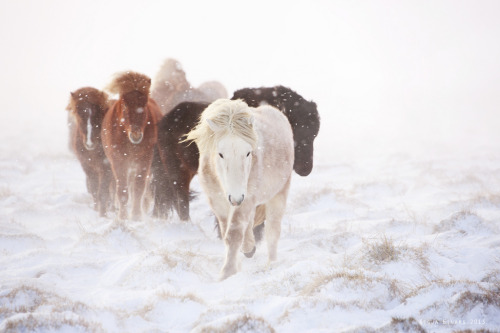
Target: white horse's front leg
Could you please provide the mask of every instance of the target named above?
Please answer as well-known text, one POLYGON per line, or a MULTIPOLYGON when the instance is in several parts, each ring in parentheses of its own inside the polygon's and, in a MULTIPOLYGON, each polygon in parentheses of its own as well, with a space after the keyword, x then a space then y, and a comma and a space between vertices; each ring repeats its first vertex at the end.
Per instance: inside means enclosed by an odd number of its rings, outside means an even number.
POLYGON ((247 218, 246 228, 242 246, 242 251, 245 255, 248 258, 252 258, 256 250, 254 233, 253 230, 254 225, 255 209, 252 209, 249 214, 247 218))
POLYGON ((242 245, 244 233, 248 224, 248 217, 252 210, 244 204, 236 208, 232 207, 231 206, 228 218, 228 223, 226 232, 223 236, 226 248, 226 258, 221 274, 221 281, 238 272, 237 263, 237 257, 242 245))

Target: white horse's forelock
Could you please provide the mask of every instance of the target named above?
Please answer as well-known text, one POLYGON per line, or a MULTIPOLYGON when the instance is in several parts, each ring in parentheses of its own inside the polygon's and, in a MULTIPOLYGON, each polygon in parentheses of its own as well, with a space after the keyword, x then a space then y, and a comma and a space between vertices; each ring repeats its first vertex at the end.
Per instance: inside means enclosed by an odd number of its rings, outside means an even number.
POLYGON ((257 135, 253 127, 253 118, 249 107, 244 101, 240 100, 218 99, 209 105, 202 113, 198 124, 187 136, 186 141, 195 141, 201 153, 205 153, 210 151, 214 151, 216 143, 223 137, 229 134, 235 135, 243 139, 247 142, 255 149, 257 145, 257 135))

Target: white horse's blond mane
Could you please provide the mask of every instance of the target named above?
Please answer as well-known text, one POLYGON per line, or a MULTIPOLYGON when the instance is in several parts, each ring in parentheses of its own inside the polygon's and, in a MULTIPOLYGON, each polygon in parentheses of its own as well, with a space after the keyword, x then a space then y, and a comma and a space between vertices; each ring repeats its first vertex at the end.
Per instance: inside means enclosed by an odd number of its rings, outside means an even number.
POLYGON ((251 145, 255 149, 257 145, 257 135, 253 127, 251 109, 246 103, 241 100, 218 99, 208 106, 201 115, 200 120, 196 127, 190 132, 189 132, 185 141, 195 141, 201 154, 212 151, 216 149, 215 145, 221 138, 229 134, 235 135, 243 139, 251 145), (214 132, 207 121, 210 120, 219 130, 214 132))

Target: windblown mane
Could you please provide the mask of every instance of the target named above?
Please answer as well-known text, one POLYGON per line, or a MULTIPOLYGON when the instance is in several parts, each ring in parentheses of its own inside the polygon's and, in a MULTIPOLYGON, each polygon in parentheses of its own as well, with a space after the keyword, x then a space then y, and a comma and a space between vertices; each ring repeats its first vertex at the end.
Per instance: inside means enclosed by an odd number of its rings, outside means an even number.
POLYGON ((107 110, 109 102, 108 95, 104 92, 98 90, 92 87, 83 87, 71 93, 68 105, 66 109, 69 111, 73 111, 76 110, 76 106, 78 103, 87 102, 99 106, 102 111, 107 110))
POLYGON ((201 115, 200 120, 196 127, 190 132, 189 132, 185 141, 195 141, 201 153, 206 152, 213 151, 217 142, 224 136, 230 134, 237 135, 246 141, 255 149, 257 145, 257 135, 253 127, 252 120, 252 116, 249 108, 247 104, 241 100, 218 99, 207 107, 201 115), (221 130, 214 132, 210 127, 207 120, 211 121, 221 130))
POLYGON ((112 93, 123 95, 130 92, 137 91, 149 97, 149 93, 151 84, 151 79, 146 75, 131 71, 127 71, 125 72, 117 73, 114 77, 110 84, 107 86, 107 90, 112 93))

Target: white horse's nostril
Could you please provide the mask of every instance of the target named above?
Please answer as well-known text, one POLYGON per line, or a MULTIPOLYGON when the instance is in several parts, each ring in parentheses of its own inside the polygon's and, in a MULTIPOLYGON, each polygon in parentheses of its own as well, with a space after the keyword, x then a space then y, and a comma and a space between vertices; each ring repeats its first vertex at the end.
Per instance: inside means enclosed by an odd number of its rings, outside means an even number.
POLYGON ((244 199, 244 195, 240 195, 242 196, 237 200, 232 201, 234 200, 233 199, 231 195, 228 196, 229 201, 232 206, 238 206, 242 204, 240 203, 242 203, 244 199))

